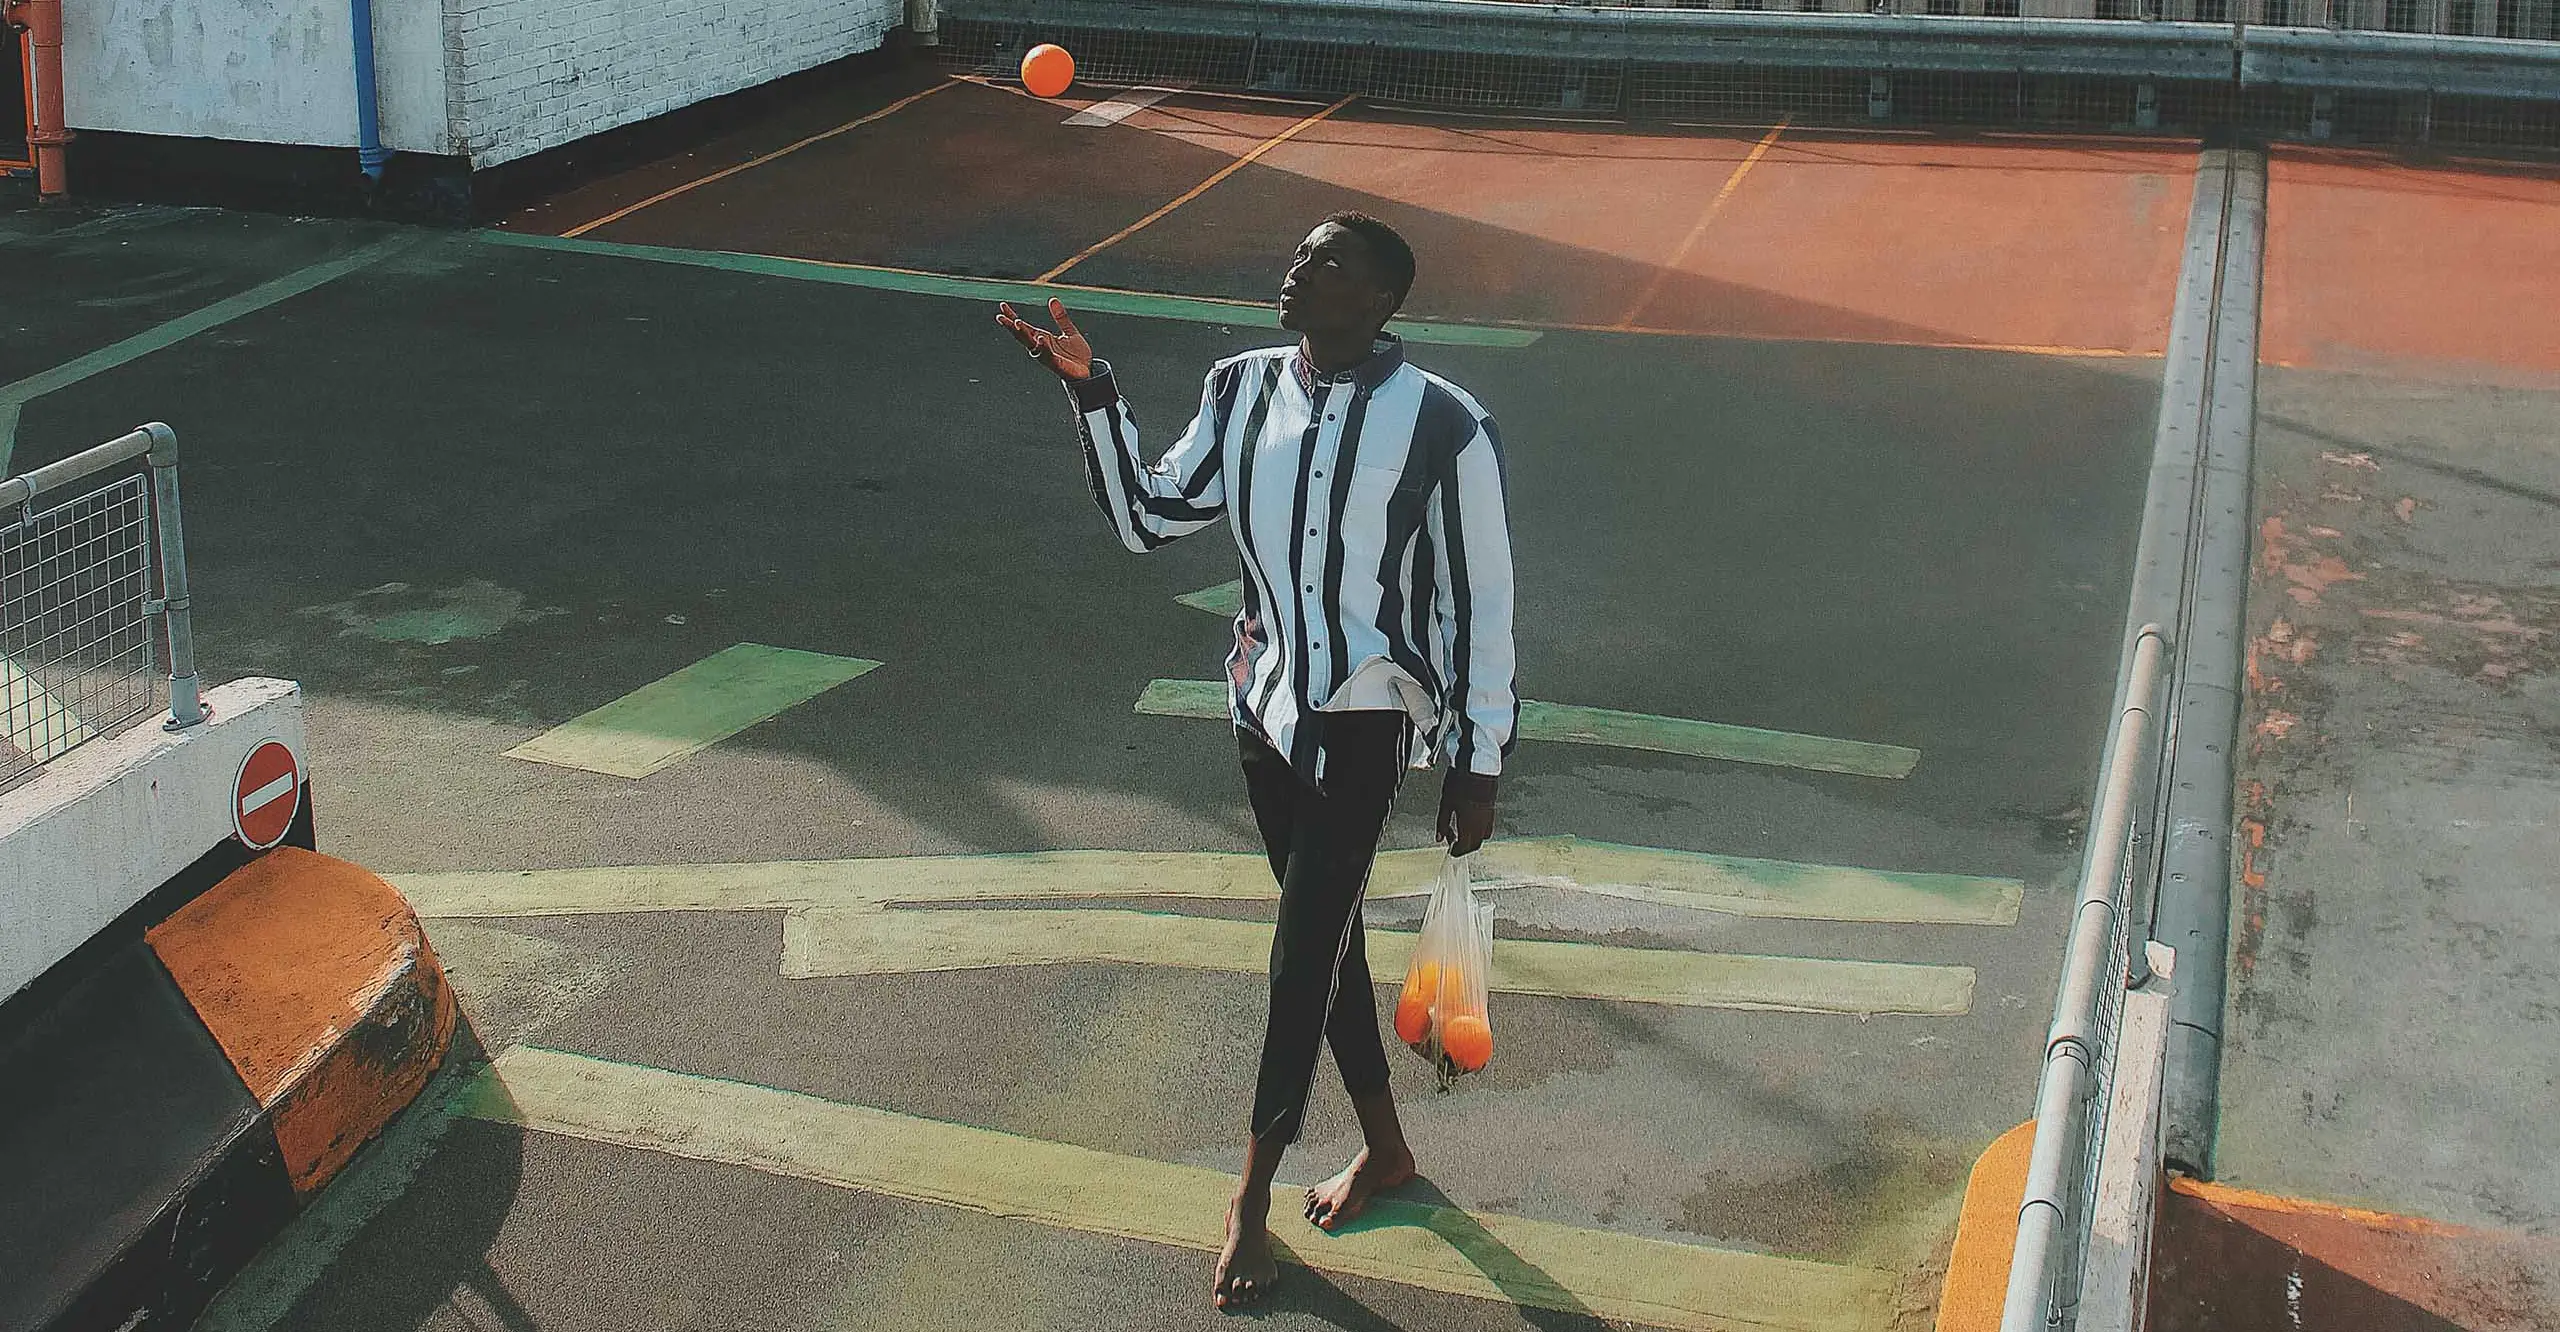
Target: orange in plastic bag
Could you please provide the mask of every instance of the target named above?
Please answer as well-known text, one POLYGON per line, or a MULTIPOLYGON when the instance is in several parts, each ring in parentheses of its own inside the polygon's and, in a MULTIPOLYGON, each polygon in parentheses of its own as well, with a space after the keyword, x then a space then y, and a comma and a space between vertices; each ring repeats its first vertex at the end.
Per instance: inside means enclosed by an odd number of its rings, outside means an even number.
POLYGON ((1465 859, 1452 857, 1445 860, 1431 895, 1398 1006, 1395 1023, 1398 1036, 1436 1067, 1444 1088, 1458 1077, 1479 1071, 1489 1063, 1493 1045, 1487 1005, 1494 922, 1493 905, 1475 899, 1465 859))

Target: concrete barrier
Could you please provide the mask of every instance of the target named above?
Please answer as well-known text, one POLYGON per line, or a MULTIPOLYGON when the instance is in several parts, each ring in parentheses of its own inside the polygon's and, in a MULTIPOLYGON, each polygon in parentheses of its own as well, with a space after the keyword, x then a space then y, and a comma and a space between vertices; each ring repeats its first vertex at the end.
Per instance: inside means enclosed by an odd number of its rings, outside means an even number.
POLYGON ((0 1039, 0 1332, 184 1328, 227 1281, 415 1097, 443 1058, 458 1022, 453 998, 415 916, 392 887, 363 868, 316 853, 297 686, 255 679, 210 691, 214 721, 175 735, 149 725, 76 751, 0 801, 0 1039))

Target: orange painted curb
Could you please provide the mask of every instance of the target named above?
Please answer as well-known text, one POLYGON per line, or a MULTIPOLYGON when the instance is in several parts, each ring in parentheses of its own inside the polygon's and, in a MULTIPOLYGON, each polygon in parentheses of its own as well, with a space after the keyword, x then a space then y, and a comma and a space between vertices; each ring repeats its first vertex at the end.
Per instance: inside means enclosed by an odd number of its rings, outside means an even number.
POLYGON ((149 943, 274 1125, 290 1180, 299 1195, 314 1193, 422 1089, 449 1047, 456 1020, 456 1006, 420 924, 396 889, 359 866, 295 847, 266 852, 151 929, 149 943))
POLYGON ((2004 1133, 1984 1150, 1970 1174, 1935 1322, 1936 1332, 1996 1332, 2000 1326, 2035 1127, 2032 1120, 2004 1133))

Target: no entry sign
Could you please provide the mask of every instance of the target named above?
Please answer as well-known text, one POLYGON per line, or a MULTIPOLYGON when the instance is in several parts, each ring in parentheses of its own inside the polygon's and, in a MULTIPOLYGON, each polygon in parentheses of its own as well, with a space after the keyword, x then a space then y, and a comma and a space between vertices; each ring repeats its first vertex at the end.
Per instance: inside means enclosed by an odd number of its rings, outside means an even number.
POLYGON ((268 740, 255 747, 243 762, 235 787, 235 828, 241 840, 250 847, 263 850, 281 843, 299 810, 303 783, 298 761, 290 748, 278 741, 268 740))

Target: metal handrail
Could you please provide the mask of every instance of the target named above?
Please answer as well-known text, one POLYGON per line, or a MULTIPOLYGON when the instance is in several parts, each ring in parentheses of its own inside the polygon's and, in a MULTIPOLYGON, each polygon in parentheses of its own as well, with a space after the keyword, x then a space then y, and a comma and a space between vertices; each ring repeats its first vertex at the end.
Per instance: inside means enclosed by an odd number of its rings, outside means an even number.
POLYGON ((2070 1166, 2084 1157, 2086 1121, 2076 1111, 2090 1096, 2100 1055, 2101 1005, 2109 985, 2121 986, 2125 977, 2109 974, 2113 942, 2124 913, 2122 865, 2133 827, 2141 761, 2152 720, 2166 638, 2157 624, 2140 628, 2112 744, 2112 761, 2103 782, 2080 881, 2080 891, 2038 1095, 2034 1134, 2003 1311, 2002 1332, 2042 1332, 2050 1303, 2054 1251, 2070 1213, 2070 1166))
POLYGON ((59 461, 0 481, 0 511, 30 506, 35 498, 135 460, 145 459, 151 475, 162 594, 144 606, 147 613, 162 616, 169 646, 169 731, 182 730, 202 722, 206 715, 196 671, 177 473, 177 439, 171 426, 155 422, 59 461))

